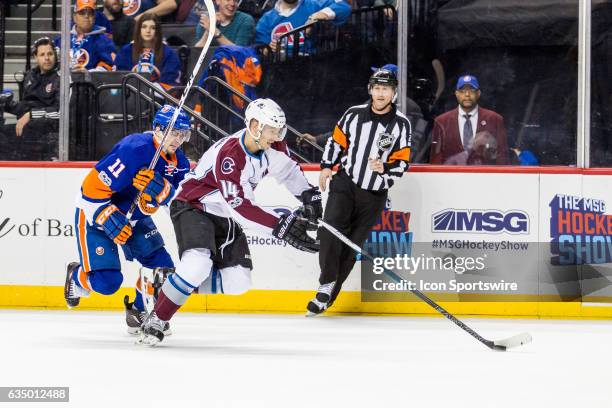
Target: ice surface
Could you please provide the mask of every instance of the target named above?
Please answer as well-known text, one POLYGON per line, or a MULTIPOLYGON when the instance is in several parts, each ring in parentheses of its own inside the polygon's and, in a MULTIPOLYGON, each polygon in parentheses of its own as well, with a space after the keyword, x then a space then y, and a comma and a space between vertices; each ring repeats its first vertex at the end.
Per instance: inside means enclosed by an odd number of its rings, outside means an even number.
MULTIPOLYGON (((568 321, 465 319, 469 324, 486 338, 499 339, 524 331, 533 334, 534 342, 505 353, 491 351, 443 318, 328 316, 310 318, 294 315, 218 314, 178 314, 173 321, 173 334, 156 348, 138 347, 126 332, 123 313, 0 310, 0 386, 70 386, 70 404, 55 403, 48 406, 135 408, 165 407, 326 407, 432 407, 611 407, 612 391, 610 372, 612 365, 612 323, 608 321, 568 321)), ((0 404, 1 407, 41 407, 40 403, 0 404)))

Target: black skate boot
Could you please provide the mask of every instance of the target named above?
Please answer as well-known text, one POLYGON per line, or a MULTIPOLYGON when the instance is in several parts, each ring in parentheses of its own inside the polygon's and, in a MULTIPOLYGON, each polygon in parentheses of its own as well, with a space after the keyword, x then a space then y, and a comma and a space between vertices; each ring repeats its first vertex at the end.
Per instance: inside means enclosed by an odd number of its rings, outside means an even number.
POLYGON ((133 307, 134 302, 129 302, 129 296, 125 294, 124 301, 126 315, 127 332, 132 335, 137 335, 141 333, 141 327, 145 317, 145 313, 143 310, 142 312, 133 307))
POLYGON ((164 340, 164 326, 169 322, 159 319, 154 310, 146 318, 143 324, 142 329, 142 333, 138 343, 150 346, 154 346, 160 342, 164 340))
POLYGON ((68 308, 73 308, 79 305, 81 297, 85 295, 86 290, 79 287, 74 283, 73 275, 77 272, 80 265, 78 262, 70 262, 67 266, 66 276, 64 290, 64 295, 68 308))
MULTIPOLYGON (((146 311, 140 311, 133 306, 135 302, 129 302, 129 297, 127 294, 124 298, 124 302, 126 314, 126 318, 127 330, 129 334, 134 335, 140 335, 142 332, 141 328, 144 321, 146 317, 146 311)), ((164 329, 164 335, 167 336, 172 334, 169 322, 165 322, 164 329)))
POLYGON ((321 314, 331 306, 331 293, 332 293, 336 283, 336 281, 329 283, 320 285, 320 286, 314 298, 308 303, 306 316, 315 316, 321 314))

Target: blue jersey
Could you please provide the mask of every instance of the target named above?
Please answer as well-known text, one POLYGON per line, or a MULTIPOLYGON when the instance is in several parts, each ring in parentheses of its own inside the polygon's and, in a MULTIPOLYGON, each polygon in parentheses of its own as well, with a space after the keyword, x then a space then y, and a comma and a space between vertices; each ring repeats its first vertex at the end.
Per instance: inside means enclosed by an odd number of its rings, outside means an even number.
POLYGON ((150 49, 144 48, 137 60, 132 59, 133 42, 122 47, 117 56, 115 62, 116 69, 121 70, 137 72, 149 72, 153 82, 159 82, 165 89, 180 85, 180 78, 181 74, 179 56, 171 47, 166 44, 162 44, 163 48, 163 54, 162 61, 157 61, 155 53, 150 49))
MULTIPOLYGON (((120 211, 126 214, 137 196, 139 191, 132 184, 132 180, 139 170, 147 168, 152 160, 158 145, 154 138, 152 133, 129 134, 115 145, 112 150, 99 161, 86 177, 82 185, 81 194, 78 205, 84 212, 88 222, 93 225, 93 216, 98 209, 111 203, 116 205, 120 211)), ((162 153, 155 167, 155 171, 162 174, 176 189, 190 169, 190 165, 180 148, 176 153, 168 156, 162 153)), ((153 208, 141 202, 132 216, 132 220, 138 220, 149 216, 154 212, 153 208)))
MULTIPOLYGON (((270 10, 263 15, 256 26, 256 44, 268 44, 282 35, 306 23, 310 15, 319 11, 332 11, 335 15, 333 22, 338 25, 346 22, 352 12, 350 6, 345 0, 300 0, 300 5, 287 15, 281 15, 277 4, 274 9, 270 10)), ((300 47, 304 47, 305 38, 300 36, 300 47)), ((293 46, 293 37, 288 38, 290 48, 293 46)))
POLYGON ((150 9, 156 6, 156 1, 152 0, 123 0, 123 14, 134 17, 137 15, 141 14, 150 9))
MULTIPOLYGON (((77 35, 74 26, 71 31, 70 40, 71 47, 70 51, 71 61, 71 67, 74 68, 78 66, 84 67, 88 70, 112 70, 115 53, 115 44, 105 34, 104 27, 94 26, 92 31, 84 35, 77 35)), ((54 41, 56 47, 61 47, 61 38, 57 37, 54 41)))

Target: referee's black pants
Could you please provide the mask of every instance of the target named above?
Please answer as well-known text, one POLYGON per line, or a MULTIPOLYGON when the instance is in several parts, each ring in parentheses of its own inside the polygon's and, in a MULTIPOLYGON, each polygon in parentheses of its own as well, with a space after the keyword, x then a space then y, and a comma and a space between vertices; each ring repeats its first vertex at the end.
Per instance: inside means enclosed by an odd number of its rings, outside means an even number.
MULTIPOLYGON (((369 232, 384 209, 387 197, 387 190, 375 191, 370 191, 362 189, 353 182, 344 170, 340 169, 332 178, 329 188, 329 194, 324 213, 324 221, 333 226, 361 248, 367 238, 369 232)), ((356 255, 355 251, 343 243, 322 226, 318 231, 318 237, 320 241, 319 261, 321 272, 319 280, 320 284, 324 284, 337 281, 332 293, 330 305, 336 298, 340 291, 342 285, 349 275, 356 261, 356 255)))

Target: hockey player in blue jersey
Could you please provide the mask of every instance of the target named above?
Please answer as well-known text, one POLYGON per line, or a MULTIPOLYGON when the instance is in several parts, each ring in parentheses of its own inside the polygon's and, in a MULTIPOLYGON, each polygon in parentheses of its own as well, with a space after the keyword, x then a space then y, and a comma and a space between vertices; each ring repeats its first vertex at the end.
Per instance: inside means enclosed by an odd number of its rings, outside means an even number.
MULTIPOLYGON (((163 132, 171 120, 175 108, 165 104, 156 114, 153 123, 153 131, 128 135, 115 145, 111 151, 99 161, 84 179, 77 202, 75 225, 80 261, 68 264, 64 289, 65 299, 69 308, 76 307, 82 297, 88 297, 92 291, 105 295, 111 295, 119 289, 123 280, 118 250, 119 245, 128 261, 136 260, 142 265, 141 272, 149 272, 147 276, 155 276, 161 280, 174 269, 174 264, 164 246, 164 242, 150 216, 161 206, 167 205, 173 197, 176 189, 190 169, 189 162, 179 147, 190 137, 190 123, 187 114, 181 110, 172 130, 168 133, 158 161, 153 171, 148 168, 163 137, 163 132), (140 190, 142 195, 130 221, 125 217, 140 190)), ((150 295, 154 289, 150 286, 143 288, 139 277, 136 287, 136 300, 130 304, 126 298, 128 332, 138 334, 144 307, 141 290, 147 290, 150 295)))
MULTIPOLYGON (((351 7, 345 0, 278 0, 275 7, 264 14, 259 21, 256 27, 256 44, 268 44, 274 53, 278 46, 277 41, 280 36, 288 32, 309 22, 324 20, 329 20, 338 25, 345 23, 348 19, 351 13, 351 7)), ((305 47, 306 38, 300 35, 299 42, 300 50, 305 47)), ((288 46, 290 50, 293 46, 293 38, 290 36, 288 46)))

